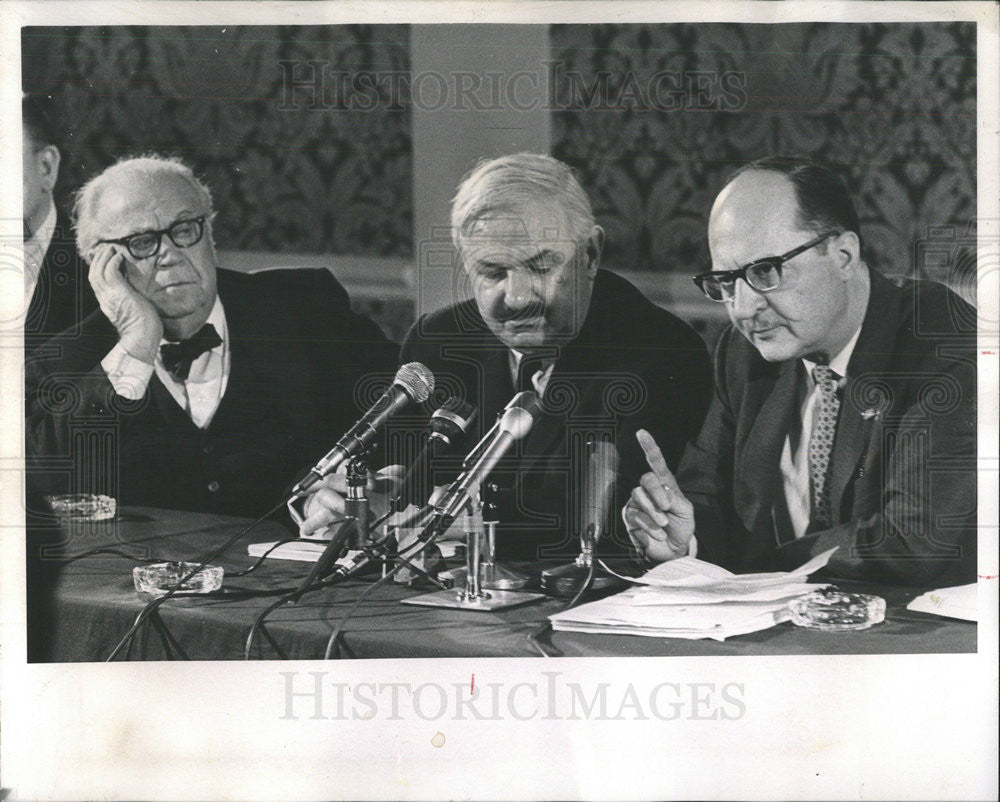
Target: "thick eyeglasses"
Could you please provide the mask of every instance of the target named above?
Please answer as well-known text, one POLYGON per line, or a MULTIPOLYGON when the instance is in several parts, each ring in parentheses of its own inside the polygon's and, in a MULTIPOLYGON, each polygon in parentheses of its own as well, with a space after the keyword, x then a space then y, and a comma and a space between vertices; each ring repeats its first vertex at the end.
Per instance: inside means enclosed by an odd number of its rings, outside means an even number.
POLYGON ((732 302, 735 297, 736 281, 742 278, 753 289, 764 294, 781 287, 782 277, 782 264, 816 246, 831 237, 840 233, 836 230, 831 230, 804 244, 780 256, 768 257, 757 260, 739 269, 727 271, 711 271, 702 273, 692 277, 695 283, 709 299, 719 302, 732 302))
POLYGON ((179 220, 166 229, 155 231, 145 231, 136 233, 120 239, 106 239, 98 241, 109 243, 124 245, 132 257, 138 260, 156 255, 159 251, 163 235, 167 235, 176 247, 183 248, 189 247, 201 241, 204 231, 205 216, 187 220, 179 220))

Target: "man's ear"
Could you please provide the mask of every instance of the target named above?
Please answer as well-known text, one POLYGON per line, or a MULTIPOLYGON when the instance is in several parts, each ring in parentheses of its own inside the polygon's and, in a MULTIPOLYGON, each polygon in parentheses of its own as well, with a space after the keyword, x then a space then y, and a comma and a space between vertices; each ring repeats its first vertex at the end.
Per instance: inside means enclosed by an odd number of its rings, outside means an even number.
POLYGON ((602 227, 595 224, 592 228, 586 242, 587 264, 586 273, 591 278, 595 277, 600 265, 605 239, 605 233, 602 227))
POLYGON ((846 277, 858 270, 861 265, 860 241, 856 233, 852 231, 845 231, 836 237, 832 243, 833 252, 837 259, 837 265, 846 277))
POLYGON ((39 174, 43 189, 50 193, 52 192, 57 181, 61 157, 60 151, 53 145, 47 145, 39 150, 36 154, 36 158, 39 166, 39 174))

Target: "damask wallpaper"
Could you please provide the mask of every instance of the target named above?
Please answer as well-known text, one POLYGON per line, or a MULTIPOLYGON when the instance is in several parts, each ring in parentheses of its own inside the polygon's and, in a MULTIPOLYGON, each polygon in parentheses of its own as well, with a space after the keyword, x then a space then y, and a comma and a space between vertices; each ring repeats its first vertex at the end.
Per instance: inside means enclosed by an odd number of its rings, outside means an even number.
POLYGON ((973 23, 881 24, 822 24, 762 25, 708 24, 618 25, 553 25, 553 154, 579 168, 600 222, 608 231, 607 263, 626 270, 696 272, 709 263, 705 232, 708 210, 727 172, 743 162, 770 154, 807 155, 840 167, 858 203, 869 263, 887 273, 923 273, 955 285, 970 284, 975 261, 955 257, 955 248, 973 229, 976 209, 976 31, 973 23), (946 276, 922 258, 927 246, 938 241, 953 245, 946 276))
MULTIPOLYGON (((966 246, 975 219, 976 119, 975 26, 971 23, 871 24, 771 24, 551 25, 551 63, 524 66, 548 71, 550 106, 553 154, 578 167, 608 238, 606 264, 623 271, 691 273, 708 264, 705 230, 708 209, 726 173, 741 162, 774 153, 809 155, 841 167, 859 204, 868 259, 885 272, 929 275, 973 294, 974 260, 966 246), (924 254, 937 248, 949 254, 932 265, 924 254)), ((352 26, 25 28, 22 34, 24 91, 52 95, 65 134, 60 185, 64 193, 125 153, 155 149, 183 156, 206 178, 217 198, 216 239, 222 249, 414 258, 412 112, 407 94, 391 81, 376 88, 377 102, 349 102, 337 81, 344 76, 407 76, 412 62, 407 25, 352 26)))
POLYGON ((78 188, 86 179, 124 154, 154 150, 178 155, 190 163, 212 188, 219 213, 215 227, 216 242, 224 249, 410 257, 412 253, 411 142, 409 111, 400 103, 349 104, 334 96, 336 75, 363 72, 400 74, 410 71, 407 25, 350 26, 25 28, 22 34, 24 92, 51 95, 63 133, 60 187, 65 191, 78 188), (327 84, 315 92, 309 85, 317 77, 327 84))

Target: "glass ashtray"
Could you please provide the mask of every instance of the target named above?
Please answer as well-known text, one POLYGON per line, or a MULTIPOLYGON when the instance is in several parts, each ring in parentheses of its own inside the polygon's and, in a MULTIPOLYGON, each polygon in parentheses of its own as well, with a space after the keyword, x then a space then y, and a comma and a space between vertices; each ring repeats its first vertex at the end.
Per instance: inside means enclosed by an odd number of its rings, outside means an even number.
POLYGON ((116 514, 116 499, 105 495, 93 494, 63 494, 59 495, 50 495, 45 497, 53 512, 61 520, 82 520, 95 521, 113 519, 116 514))
MULTIPOLYGON (((198 567, 198 563, 184 562, 163 562, 133 568, 133 578, 135 587, 138 592, 159 596, 165 594, 177 585, 178 581, 198 567)), ((207 566, 186 580, 179 590, 185 592, 208 593, 221 589, 224 571, 222 566, 207 566)))
POLYGON ((834 588, 826 588, 793 600, 789 604, 792 622, 798 626, 828 631, 862 630, 884 621, 886 605, 884 598, 876 596, 845 592, 834 588))

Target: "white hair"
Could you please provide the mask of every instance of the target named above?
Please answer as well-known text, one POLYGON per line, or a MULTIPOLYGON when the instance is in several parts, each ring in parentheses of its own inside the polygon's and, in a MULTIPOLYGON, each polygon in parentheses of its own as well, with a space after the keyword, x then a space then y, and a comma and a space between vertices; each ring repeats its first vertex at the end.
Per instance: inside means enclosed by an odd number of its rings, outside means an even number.
POLYGON ((91 179, 76 193, 73 210, 77 249, 86 261, 90 263, 90 255, 100 238, 96 228, 96 216, 101 194, 107 187, 142 180, 153 183, 159 176, 172 175, 180 177, 192 187, 203 206, 209 221, 215 216, 211 194, 207 186, 195 176, 194 171, 178 158, 152 153, 140 156, 123 158, 91 179))
POLYGON ((570 231, 560 233, 564 237, 568 235, 578 246, 587 239, 595 223, 591 205, 572 168, 551 156, 528 152, 521 152, 493 159, 480 161, 463 179, 452 202, 451 213, 452 240, 460 254, 464 238, 470 234, 478 221, 490 216, 519 213, 525 202, 532 200, 552 200, 564 210, 570 231))

